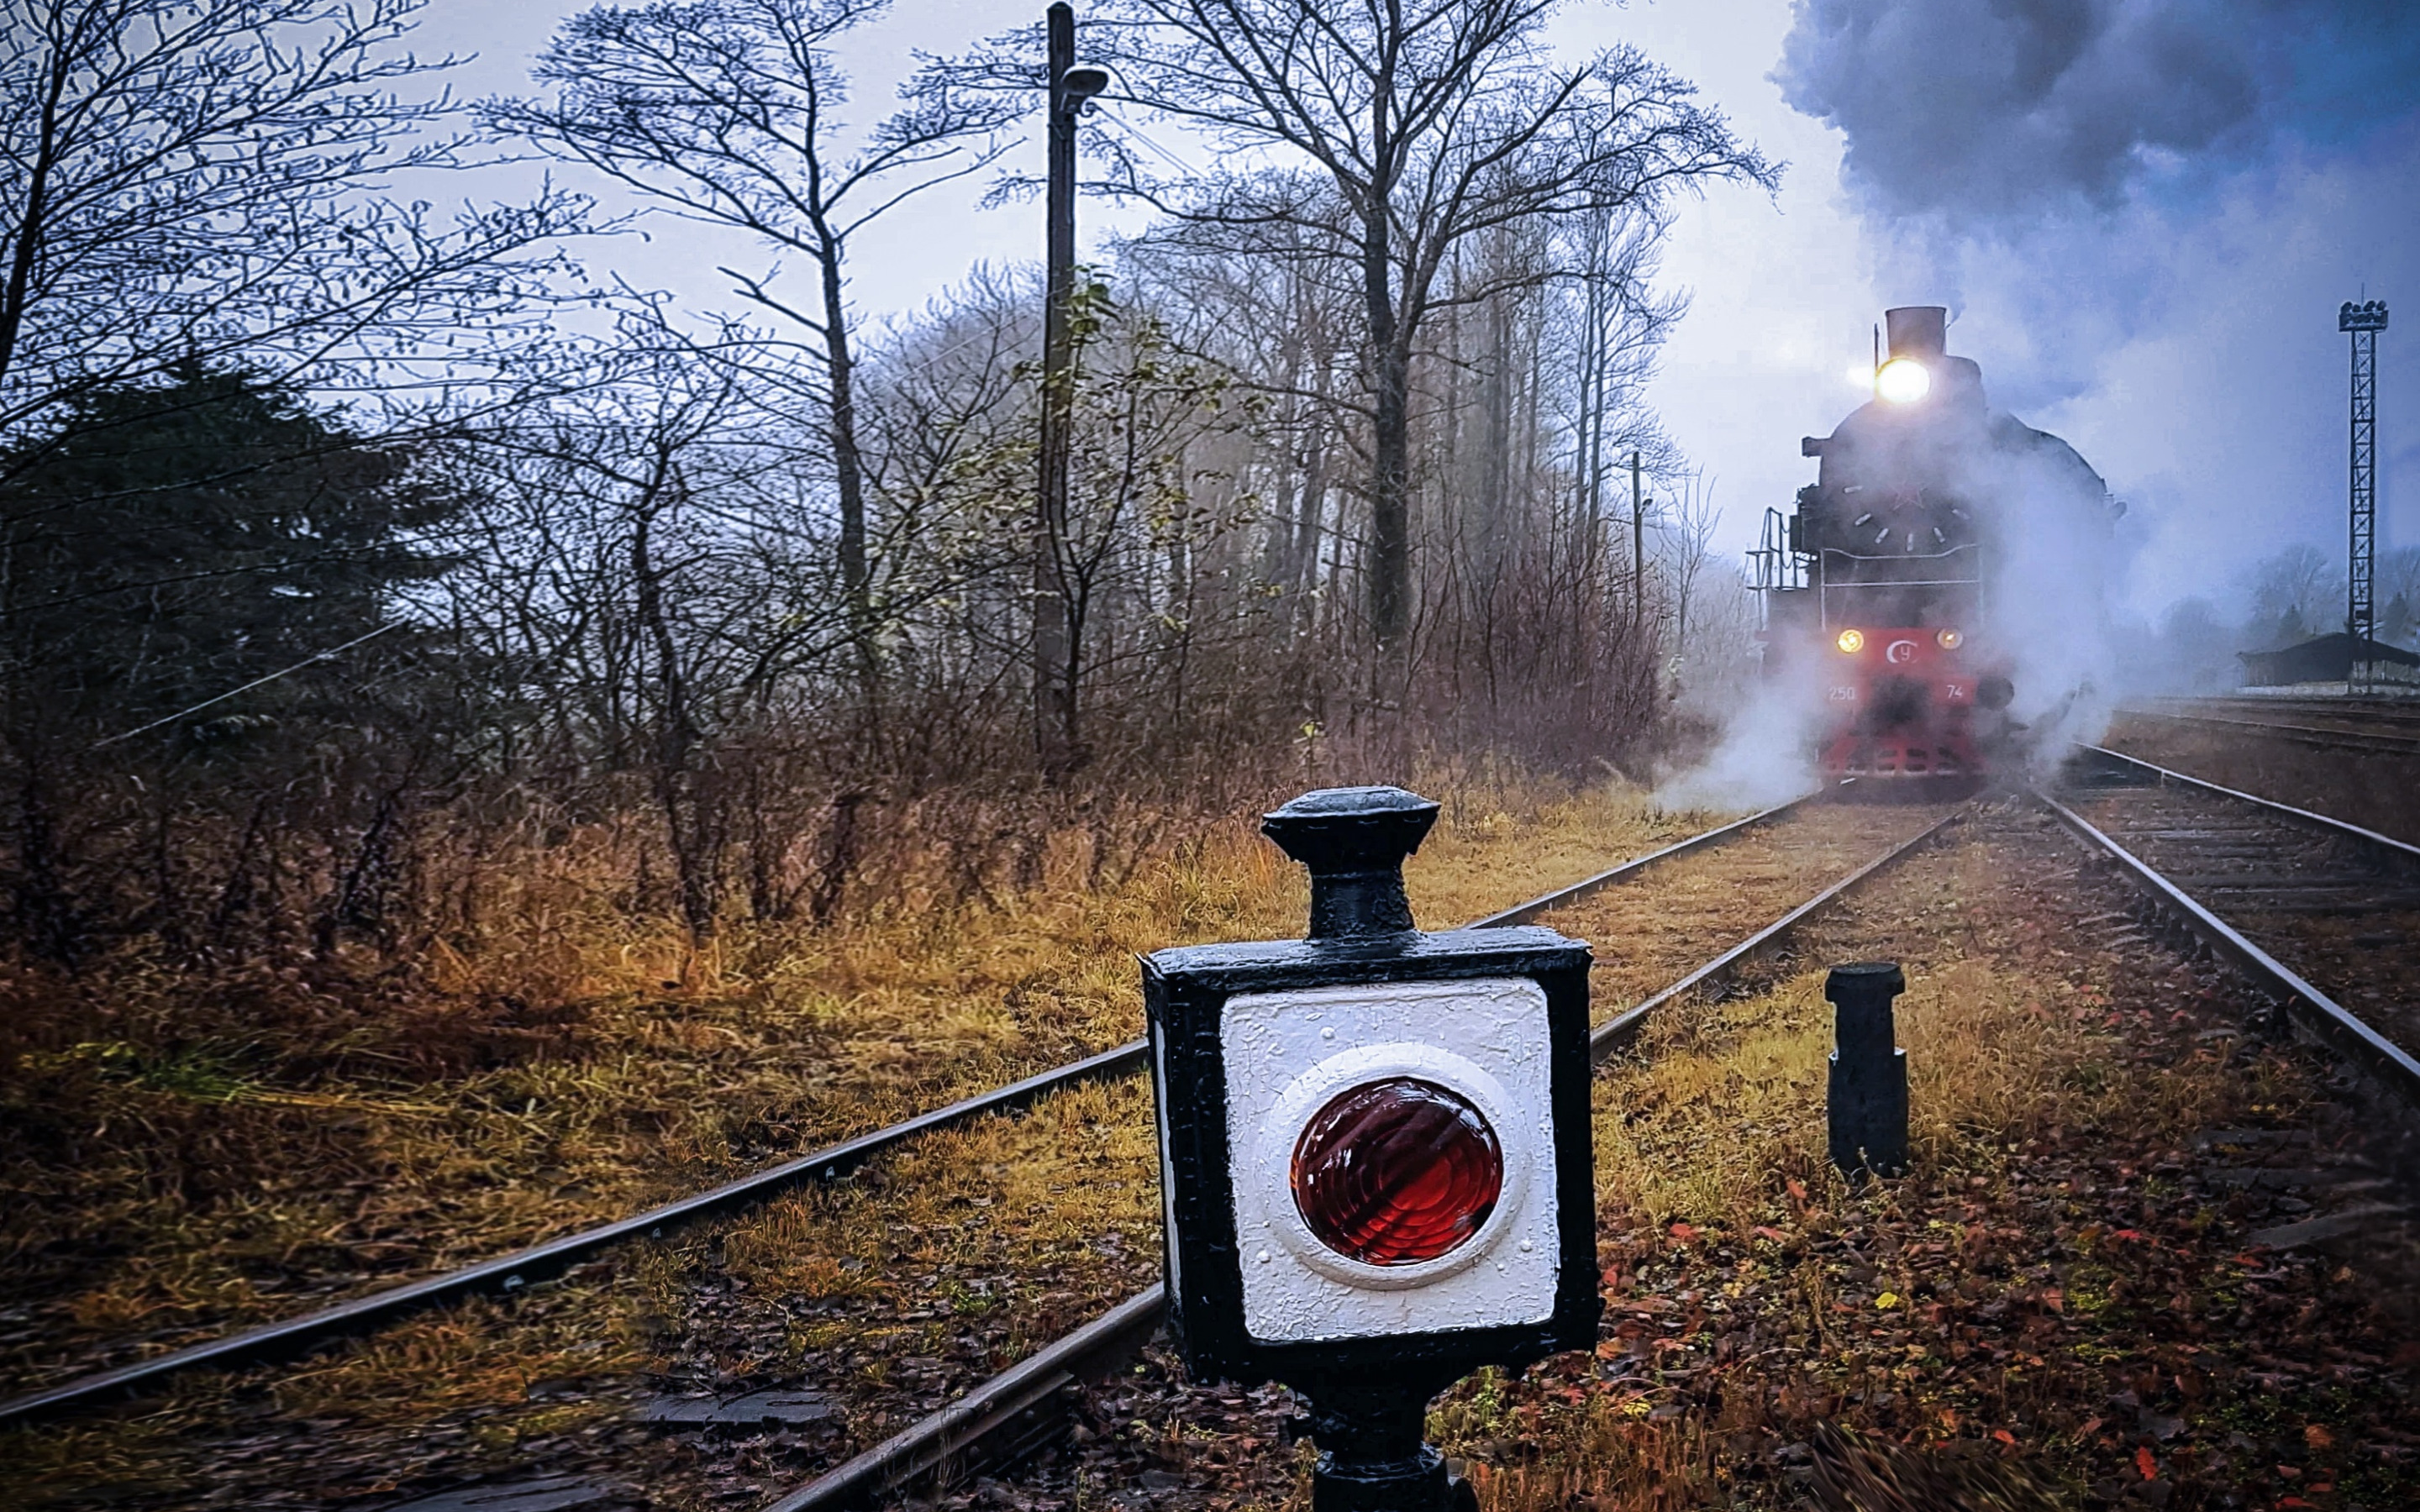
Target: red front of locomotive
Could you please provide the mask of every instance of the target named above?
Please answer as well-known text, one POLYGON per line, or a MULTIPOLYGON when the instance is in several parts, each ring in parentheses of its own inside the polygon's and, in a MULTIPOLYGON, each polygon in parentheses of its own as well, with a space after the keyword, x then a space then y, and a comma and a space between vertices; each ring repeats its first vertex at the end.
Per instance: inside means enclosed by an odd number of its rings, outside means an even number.
POLYGON ((1929 789, 1973 786, 1988 771, 1987 744, 1998 722, 1993 716, 2006 705, 2010 686, 2004 673, 1979 669, 1962 630, 1950 625, 1842 626, 1816 655, 1823 671, 1825 717, 1820 764, 1827 784, 1915 779, 1929 789))

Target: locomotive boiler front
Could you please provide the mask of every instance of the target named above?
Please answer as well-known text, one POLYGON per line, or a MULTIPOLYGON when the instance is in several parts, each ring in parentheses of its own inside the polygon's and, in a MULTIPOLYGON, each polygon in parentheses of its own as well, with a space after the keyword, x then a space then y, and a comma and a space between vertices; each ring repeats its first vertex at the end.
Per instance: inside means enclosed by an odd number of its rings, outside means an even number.
POLYGON ((2018 692, 2015 663, 1993 603, 2010 532, 2027 528, 2025 513, 2045 493, 2105 500, 2105 487, 2064 443, 1988 408, 1978 364, 1946 352, 1947 309, 1917 305, 1887 311, 1888 354, 1873 375, 1874 396, 1825 438, 1806 438, 1802 453, 1819 460, 1818 482, 1800 490, 1792 517, 1769 516, 1766 545, 1756 556, 1757 586, 1764 591, 1766 671, 1815 702, 1820 764, 1827 779, 1865 795, 1950 795, 1977 789, 2024 732, 2009 713, 2018 692))

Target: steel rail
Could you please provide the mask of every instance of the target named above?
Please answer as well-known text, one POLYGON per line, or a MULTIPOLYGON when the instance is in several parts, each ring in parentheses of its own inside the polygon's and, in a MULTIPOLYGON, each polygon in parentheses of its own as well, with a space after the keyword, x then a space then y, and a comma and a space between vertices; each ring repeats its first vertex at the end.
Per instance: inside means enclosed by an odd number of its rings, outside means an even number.
POLYGON ((887 1491, 929 1474, 1008 1462, 1041 1444, 1055 1429, 1063 1401, 1080 1382, 1100 1380, 1140 1349, 1159 1328, 1165 1312, 1165 1283, 1157 1283, 986 1381, 967 1396, 769 1504, 764 1512, 798 1512, 873 1503, 887 1491))
POLYGON ((2138 886, 2176 914, 2195 934, 2257 983, 2286 1000, 2295 1018, 2321 1042, 2376 1076, 2390 1093, 2408 1105, 2420 1109, 2420 1061, 2299 975, 2087 820, 2039 788, 2033 795, 2072 833, 2117 862, 2138 886))
POLYGON ((1960 807, 1901 843, 1852 872, 1708 963, 1593 1029, 1590 1035, 1590 1055, 1599 1064, 1632 1044, 1647 1019, 1654 1012, 1692 992, 1726 980, 1737 967, 1837 902, 1875 874, 1906 857, 1968 814, 1968 807, 1960 807))
POLYGON ((394 1320, 408 1313, 480 1293, 507 1293, 555 1274, 610 1246, 741 1209, 808 1182, 836 1180, 908 1140, 986 1114, 1020 1110, 1043 1095, 1088 1081, 1125 1074, 1142 1068, 1144 1042, 1139 1040, 595 1228, 580 1231, 481 1262, 369 1294, 290 1319, 246 1330, 0 1402, 0 1425, 33 1420, 197 1368, 231 1366, 293 1357, 318 1344, 394 1320))
POLYGON ((2162 786, 2178 786, 2237 800, 2333 838, 2347 839, 2373 848, 2400 863, 2420 865, 2420 847, 2338 819, 2190 776, 2104 747, 2086 745, 2078 748, 2089 755, 2153 775, 2162 786))
POLYGON ((2245 696, 2201 698, 2157 697, 2121 707, 2120 712, 2160 712, 2261 718, 2281 714, 2390 727, 2420 727, 2420 687, 2409 693, 2353 697, 2338 695, 2327 696, 2266 697, 2245 696))
MULTIPOLYGON (((770 1503, 763 1512, 855 1512, 930 1476, 956 1479, 1012 1462, 1047 1443, 1078 1384, 1097 1381, 1141 1348, 1160 1327, 1165 1312, 1165 1283, 1160 1281, 884 1442, 770 1503)), ((1911 855, 1970 812, 1971 805, 1962 806, 1829 885, 1776 920, 1591 1032, 1590 1058, 1599 1065, 1631 1042, 1648 1015, 1694 991, 1714 983, 1883 871, 1911 855)), ((1542 899, 1523 908, 1540 912, 1552 904, 1542 899)))
POLYGON ((2251 733, 2286 742, 2319 748, 2355 750, 2377 754, 2407 756, 2420 754, 2420 737, 2302 725, 2208 715, 2181 714, 2145 709, 2124 710, 2129 717, 2160 719, 2177 723, 2251 733))
POLYGON ((1738 836, 1744 831, 1797 810, 1822 795, 1807 794, 1714 829, 1688 838, 1590 877, 1463 926, 1466 930, 1508 927, 1528 923, 1541 913, 1577 903, 1605 887, 1626 880, 1652 865, 1738 836))
MULTIPOLYGON (((1138 1039, 613 1222, 357 1298, 295 1318, 245 1330, 0 1401, 0 1426, 34 1421, 101 1400, 127 1396, 187 1370, 229 1367, 291 1358, 321 1344, 380 1327, 415 1311, 481 1294, 504 1294, 556 1274, 614 1245, 751 1207, 812 1182, 839 1180, 883 1154, 923 1135, 995 1114, 1019 1113, 1047 1096, 1083 1084, 1139 1072, 1148 1064, 1148 1041, 1138 1039)), ((1636 876, 1655 864, 1727 840, 1801 808, 1820 795, 1809 794, 1689 838, 1464 927, 1506 927, 1636 876)))

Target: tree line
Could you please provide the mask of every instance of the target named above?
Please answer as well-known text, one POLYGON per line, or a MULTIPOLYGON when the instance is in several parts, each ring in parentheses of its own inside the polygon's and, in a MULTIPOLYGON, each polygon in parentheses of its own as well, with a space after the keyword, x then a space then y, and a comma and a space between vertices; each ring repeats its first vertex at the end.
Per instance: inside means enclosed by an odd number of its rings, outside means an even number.
POLYGON ((738 919, 807 919, 1032 879, 1053 845, 1129 866, 1175 817, 1257 801, 1280 783, 1471 761, 1575 773, 1648 761, 1661 739, 1709 518, 1644 399, 1658 348, 1683 306, 1653 281, 1676 195, 1776 172, 1671 74, 1627 48, 1568 64, 1544 50, 1544 0, 1447 0, 1342 10, 1310 0, 1105 0, 1083 16, 1087 54, 1113 64, 1113 87, 1083 123, 1089 194, 1150 208, 1153 222, 1075 279, 1068 506, 1035 526, 1040 280, 1027 270, 978 268, 911 316, 876 321, 850 301, 850 265, 898 207, 971 178, 1016 214, 1019 143, 1042 99, 1040 27, 923 64, 887 114, 854 116, 838 49, 885 10, 868 0, 722 0, 584 10, 535 59, 530 95, 461 105, 439 89, 450 62, 413 54, 414 0, 37 0, 0 42, 0 714, 7 932, 21 953, 70 965, 121 947, 208 953, 406 951, 527 903, 534 876, 579 873, 616 910, 674 917, 701 942, 738 919), (741 233, 758 260, 724 269, 738 312, 711 317, 613 276, 615 235, 672 215, 741 233), (490 161, 535 156, 638 205, 618 217, 569 190, 441 211, 490 161), (1212 151, 1218 168, 1183 171, 1175 140, 1212 151))

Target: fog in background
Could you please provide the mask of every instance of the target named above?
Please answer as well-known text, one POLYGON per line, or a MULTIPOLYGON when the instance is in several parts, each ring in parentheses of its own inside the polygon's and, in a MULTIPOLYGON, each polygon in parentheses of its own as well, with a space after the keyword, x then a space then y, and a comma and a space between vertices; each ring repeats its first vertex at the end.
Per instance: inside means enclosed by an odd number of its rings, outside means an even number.
MULTIPOLYGON (((1792 164, 1779 194, 1731 187, 1681 205, 1662 282, 1693 296, 1651 394, 1666 427, 1723 501, 1713 545, 1731 560, 1754 544, 1759 519, 1814 476, 1796 438, 1825 433, 1864 396, 1846 380, 1885 305, 1938 301, 1953 308, 1952 349, 1980 362, 1994 405, 2070 440, 2128 504, 2114 590, 2120 612, 2149 627, 2180 613, 2268 640, 2278 555, 2304 547, 2343 563, 2346 353, 2334 311, 2347 298, 2387 298, 2402 318, 2381 341, 2381 550, 2420 543, 2420 8, 2388 0, 1638 0, 1568 10, 1555 33, 1569 56, 1625 39, 1698 84, 1750 140, 1792 164)), ((917 203, 878 229, 854 261, 852 294, 866 312, 911 312, 978 262, 1031 263, 1040 252, 1039 205, 981 209, 972 185, 917 203)), ((1023 0, 904 0, 845 48, 862 118, 876 118, 921 52, 946 53, 1041 13, 1023 0)), ((480 54, 456 77, 458 93, 528 92, 527 61, 574 7, 432 0, 421 49, 480 54)), ((715 266, 761 267, 765 254, 731 236, 658 217, 637 237, 586 252, 592 265, 706 310, 739 306, 715 266)), ((1143 216, 1087 202, 1081 244, 1141 229, 1143 216)), ((1197 143, 1161 129, 1144 150, 1207 166, 1197 143)), ((2305 593, 2304 627, 2336 629, 2343 612, 2305 593)), ((1087 119, 1087 131, 1132 133, 1111 104, 1087 119)), ((1027 144, 1013 165, 1038 169, 1039 143, 1027 144)))

